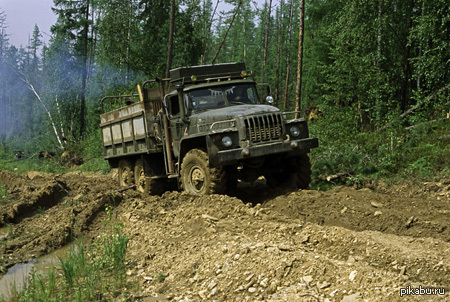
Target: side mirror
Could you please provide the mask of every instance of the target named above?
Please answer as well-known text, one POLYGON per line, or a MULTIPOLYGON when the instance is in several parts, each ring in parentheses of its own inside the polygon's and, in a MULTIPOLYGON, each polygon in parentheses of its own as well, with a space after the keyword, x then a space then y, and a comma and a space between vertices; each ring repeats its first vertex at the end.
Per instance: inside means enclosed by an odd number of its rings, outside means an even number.
POLYGON ((272 96, 270 95, 269 94, 266 98, 266 102, 271 105, 273 104, 274 100, 272 96))

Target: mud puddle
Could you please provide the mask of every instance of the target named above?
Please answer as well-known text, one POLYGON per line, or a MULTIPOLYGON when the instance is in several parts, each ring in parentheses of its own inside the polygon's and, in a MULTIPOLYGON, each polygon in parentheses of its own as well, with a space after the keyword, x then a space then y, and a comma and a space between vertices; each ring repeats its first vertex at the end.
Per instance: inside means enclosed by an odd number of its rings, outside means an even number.
MULTIPOLYGON (((20 291, 24 287, 31 272, 34 270, 39 273, 44 274, 51 270, 53 267, 58 266, 60 262, 59 258, 65 258, 70 249, 74 248, 74 244, 69 244, 69 245, 54 251, 49 254, 32 260, 32 261, 25 263, 19 263, 9 268, 5 275, 0 277, 0 296, 9 297, 11 292, 12 287, 16 289, 14 290, 20 291)), ((3 230, 7 228, 0 228, 0 237, 3 230)))

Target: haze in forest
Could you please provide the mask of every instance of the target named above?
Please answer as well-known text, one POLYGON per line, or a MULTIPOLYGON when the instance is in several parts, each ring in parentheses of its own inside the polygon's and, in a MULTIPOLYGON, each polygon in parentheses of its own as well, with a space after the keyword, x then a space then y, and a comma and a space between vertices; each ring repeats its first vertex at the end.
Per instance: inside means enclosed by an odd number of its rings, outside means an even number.
MULTIPOLYGON (((228 11, 220 15, 214 0, 178 2, 171 0, 152 1, 148 0, 91 0, 75 1, 53 0, 60 19, 54 24, 51 41, 46 40, 45 28, 28 27, 29 39, 22 47, 13 44, 11 19, 19 18, 0 7, 0 98, 0 150, 7 152, 20 149, 31 153, 37 150, 72 150, 87 158, 101 158, 99 121, 100 101, 104 95, 134 94, 138 83, 157 77, 165 77, 168 69, 203 64, 234 62, 245 62, 248 69, 253 71, 256 81, 269 83, 275 106, 284 111, 299 110, 305 116, 314 120, 310 127, 312 135, 319 138, 320 144, 317 155, 312 154, 313 173, 328 175, 341 172, 347 175, 385 175, 403 170, 432 174, 436 170, 449 168, 448 126, 439 128, 450 110, 450 7, 447 0, 391 1, 331 0, 305 1, 303 54, 302 67, 298 69, 300 54, 300 0, 268 1, 256 10, 253 0, 232 0, 228 11), (301 100, 297 109, 296 99, 301 100)), ((24 5, 17 14, 27 18, 25 13, 31 6, 24 5)), ((0 5, 9 4, 17 0, 8 0, 0 5)))

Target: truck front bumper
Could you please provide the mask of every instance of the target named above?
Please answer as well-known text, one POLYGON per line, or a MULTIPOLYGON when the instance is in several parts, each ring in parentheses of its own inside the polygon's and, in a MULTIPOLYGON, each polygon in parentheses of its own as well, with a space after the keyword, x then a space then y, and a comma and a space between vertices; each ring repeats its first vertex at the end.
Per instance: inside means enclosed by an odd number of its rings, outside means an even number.
POLYGON ((217 164, 221 164, 232 163, 237 161, 256 157, 260 157, 280 153, 288 153, 288 155, 294 155, 307 153, 310 149, 318 147, 318 138, 305 138, 305 139, 285 141, 278 142, 274 142, 266 144, 256 145, 245 148, 239 148, 235 149, 218 151, 215 160, 211 161, 217 164))

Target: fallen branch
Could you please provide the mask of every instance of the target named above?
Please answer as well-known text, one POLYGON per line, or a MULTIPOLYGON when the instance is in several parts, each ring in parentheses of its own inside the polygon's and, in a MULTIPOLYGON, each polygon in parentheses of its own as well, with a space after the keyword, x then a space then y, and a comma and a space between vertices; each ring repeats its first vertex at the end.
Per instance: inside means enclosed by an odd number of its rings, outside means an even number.
POLYGON ((447 117, 439 119, 438 119, 425 122, 420 123, 418 124, 406 127, 405 130, 410 130, 414 128, 419 126, 433 123, 441 121, 449 120, 449 118, 447 117))
POLYGON ((328 182, 330 182, 337 179, 344 177, 348 177, 352 176, 352 172, 341 172, 343 173, 339 173, 332 175, 330 175, 325 178, 328 182))
POLYGON ((118 189, 112 192, 114 193, 118 193, 123 192, 128 190, 133 189, 137 186, 135 184, 124 188, 118 189))
MULTIPOLYGON (((408 115, 412 113, 428 101, 432 100, 437 94, 443 91, 450 89, 450 84, 447 84, 447 85, 437 91, 436 91, 425 98, 426 99, 418 103, 404 112, 399 116, 401 120, 402 119, 404 118, 408 115)), ((377 131, 377 132, 381 132, 385 130, 390 126, 392 125, 392 123, 388 123, 377 131)))

